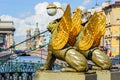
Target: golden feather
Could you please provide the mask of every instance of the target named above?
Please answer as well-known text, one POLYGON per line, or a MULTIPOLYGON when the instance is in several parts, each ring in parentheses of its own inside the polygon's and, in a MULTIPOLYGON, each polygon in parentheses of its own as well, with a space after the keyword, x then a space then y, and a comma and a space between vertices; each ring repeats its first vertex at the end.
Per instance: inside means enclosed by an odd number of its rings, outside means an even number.
POLYGON ((82 16, 80 8, 76 8, 78 9, 75 9, 73 18, 72 19, 72 27, 69 34, 70 34, 69 37, 69 43, 72 47, 73 46, 76 40, 76 37, 80 31, 81 27, 81 22, 82 24, 81 18, 81 14, 82 16))
POLYGON ((102 12, 97 13, 101 16, 99 16, 99 21, 97 25, 99 25, 99 31, 95 36, 95 37, 94 41, 93 46, 97 46, 96 47, 100 45, 100 41, 102 36, 105 34, 106 28, 105 29, 106 25, 106 18, 104 13, 102 12))
POLYGON ((85 29, 83 33, 83 37, 82 38, 79 42, 79 49, 82 50, 88 50, 92 45, 94 41, 94 36, 90 34, 90 31, 86 29, 85 29))
POLYGON ((58 49, 56 50, 61 49, 66 45, 67 41, 68 43, 69 34, 71 27, 71 22, 72 22, 71 18, 71 14, 70 5, 67 5, 67 7, 60 21, 59 22, 59 26, 58 24, 56 36, 52 39, 52 45, 53 49, 58 49))
POLYGON ((71 31, 74 36, 78 35, 79 32, 81 28, 82 19, 81 21, 82 14, 82 10, 81 12, 80 8, 78 8, 74 11, 74 15, 72 19, 72 27, 70 31, 70 33, 71 31))
POLYGON ((84 35, 80 41, 79 42, 79 49, 82 50, 87 50, 91 48, 93 46, 98 46, 100 44, 100 40, 105 31, 105 20, 106 22, 105 17, 101 12, 95 12, 88 22, 85 26, 84 35))

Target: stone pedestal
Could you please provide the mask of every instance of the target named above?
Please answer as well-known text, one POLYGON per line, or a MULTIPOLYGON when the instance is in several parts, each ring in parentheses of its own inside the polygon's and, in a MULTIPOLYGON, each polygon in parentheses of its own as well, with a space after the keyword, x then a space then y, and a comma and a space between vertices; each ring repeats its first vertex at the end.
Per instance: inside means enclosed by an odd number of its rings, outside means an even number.
POLYGON ((111 71, 107 70, 104 70, 100 71, 96 71, 97 76, 97 80, 120 80, 120 71, 111 71))
POLYGON ((35 71, 35 76, 34 80, 97 80, 97 77, 95 73, 94 74, 92 73, 86 74, 82 72, 63 72, 55 71, 57 72, 53 71, 37 71, 36 73, 35 71))
POLYGON ((52 71, 41 71, 39 70, 35 72, 35 76, 34 80, 120 80, 120 71, 112 71, 112 72, 108 70, 96 71, 94 72, 96 73, 89 72, 91 73, 77 72, 66 72, 52 71))

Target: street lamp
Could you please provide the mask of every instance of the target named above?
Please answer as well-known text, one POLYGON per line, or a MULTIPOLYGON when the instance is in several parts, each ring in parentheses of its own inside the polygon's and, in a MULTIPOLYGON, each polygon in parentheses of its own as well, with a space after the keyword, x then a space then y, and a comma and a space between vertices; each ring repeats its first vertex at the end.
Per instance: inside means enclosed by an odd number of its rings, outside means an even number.
POLYGON ((53 16, 57 13, 57 9, 61 9, 64 13, 64 9, 62 7, 58 7, 54 4, 49 4, 47 7, 47 12, 49 16, 53 16))

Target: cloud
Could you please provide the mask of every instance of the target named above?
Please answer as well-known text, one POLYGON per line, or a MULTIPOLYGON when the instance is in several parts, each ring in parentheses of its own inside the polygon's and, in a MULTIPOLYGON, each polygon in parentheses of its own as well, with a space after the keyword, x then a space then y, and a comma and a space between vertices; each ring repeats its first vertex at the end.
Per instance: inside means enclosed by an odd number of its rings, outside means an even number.
POLYGON ((39 3, 35 6, 34 10, 35 8, 35 14, 39 15, 44 13, 48 14, 46 12, 46 8, 48 4, 48 2, 42 2, 44 3, 39 3))
POLYGON ((19 13, 19 17, 24 18, 30 16, 32 14, 29 12, 24 12, 20 14, 19 13))
MULTIPOLYGON (((38 23, 38 26, 41 32, 47 29, 46 28, 46 27, 50 21, 60 17, 62 16, 63 12, 59 10, 58 11, 56 15, 52 17, 47 15, 47 13, 46 8, 48 4, 47 2, 42 2, 44 3, 39 3, 34 7, 35 11, 35 14, 30 16, 29 17, 29 12, 23 13, 22 17, 26 17, 24 19, 22 18, 17 18, 7 15, 1 15, 0 17, 2 21, 12 21, 14 22, 14 26, 16 29, 14 37, 15 37, 15 41, 18 41, 25 40, 26 35, 26 31, 28 27, 31 28, 32 33, 33 33, 35 28, 36 28, 36 23, 38 23)), ((54 4, 56 4, 58 6, 64 6, 66 5, 62 5, 58 2, 54 2, 54 4)))
POLYGON ((81 10, 85 10, 85 7, 83 6, 79 6, 79 7, 81 10))
POLYGON ((61 7, 61 4, 58 2, 53 2, 53 5, 54 3, 57 7, 61 7))
POLYGON ((90 14, 94 14, 94 12, 98 12, 102 11, 102 7, 100 6, 90 9, 87 10, 90 12, 92 13, 90 14))
POLYGON ((82 4, 82 6, 86 6, 92 1, 90 0, 85 0, 82 4))
POLYGON ((80 9, 85 10, 87 8, 85 8, 89 3, 90 5, 91 0, 84 0, 84 2, 80 5, 82 6, 79 6, 80 9))
POLYGON ((14 19, 12 16, 6 15, 1 15, 0 17, 3 21, 7 20, 5 21, 10 21, 14 19))

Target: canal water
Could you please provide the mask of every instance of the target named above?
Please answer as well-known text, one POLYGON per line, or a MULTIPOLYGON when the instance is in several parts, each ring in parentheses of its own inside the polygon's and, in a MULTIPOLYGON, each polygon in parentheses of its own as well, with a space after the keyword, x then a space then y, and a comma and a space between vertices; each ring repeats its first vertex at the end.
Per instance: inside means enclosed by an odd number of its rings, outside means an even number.
POLYGON ((40 58, 41 57, 35 56, 20 56, 15 59, 10 61, 14 62, 18 61, 19 62, 29 62, 36 63, 40 62, 42 64, 46 63, 45 62, 45 60, 40 58))

